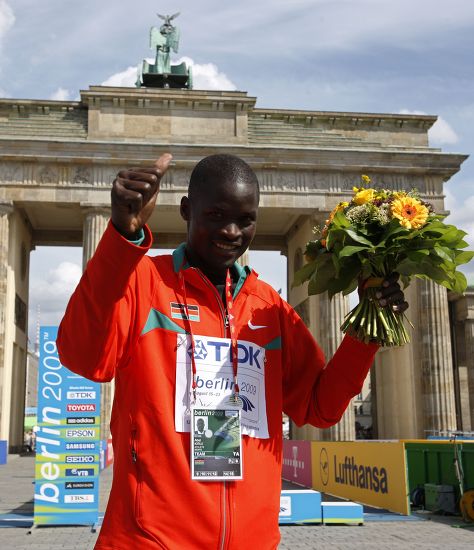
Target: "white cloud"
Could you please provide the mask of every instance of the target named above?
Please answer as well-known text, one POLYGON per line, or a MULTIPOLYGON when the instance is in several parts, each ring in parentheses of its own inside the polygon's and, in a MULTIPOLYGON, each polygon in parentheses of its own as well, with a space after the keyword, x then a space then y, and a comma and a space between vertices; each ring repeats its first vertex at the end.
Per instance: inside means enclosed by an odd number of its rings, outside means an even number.
POLYGON ((103 86, 120 87, 130 87, 135 85, 137 78, 137 67, 129 67, 121 72, 116 73, 111 76, 104 81, 101 85, 103 86))
POLYGON ((194 89, 207 90, 237 90, 236 85, 229 79, 225 73, 219 71, 218 67, 214 63, 199 64, 194 62, 194 60, 188 57, 182 57, 175 62, 178 64, 183 62, 192 67, 193 87, 194 89))
MULTIPOLYGON (((445 206, 451 213, 446 219, 446 223, 452 224, 463 230, 467 233, 465 240, 469 245, 469 250, 474 250, 474 220, 472 214, 474 210, 474 195, 461 199, 455 196, 447 186, 444 191, 446 195, 445 202, 445 206)), ((470 263, 460 267, 466 276, 470 285, 474 285, 474 259, 470 263)), ((474 188, 474 180, 469 187, 474 188)))
POLYGON ((42 312, 57 313, 60 318, 64 311, 67 302, 78 282, 82 273, 81 267, 75 263, 67 261, 63 261, 56 267, 50 270, 44 278, 38 279, 32 279, 30 287, 30 303, 33 310, 39 304, 42 312))
POLYGON ((430 140, 437 144, 454 144, 459 141, 459 137, 453 129, 446 120, 439 116, 438 119, 428 133, 430 140))
MULTIPOLYGON (((182 57, 177 60, 172 61, 173 64, 178 64, 183 62, 192 67, 193 85, 193 89, 208 90, 236 90, 235 84, 229 79, 225 73, 219 71, 218 67, 214 63, 199 64, 194 62, 194 60, 188 57, 182 57)), ((107 86, 134 87, 137 79, 137 67, 129 67, 123 71, 114 74, 102 82, 102 86, 107 86)), ((148 59, 149 62, 153 62, 153 59, 148 59)))
POLYGON ((0 42, 6 34, 13 25, 15 21, 14 13, 12 9, 6 0, 0 0, 0 42))
POLYGON ((64 101, 66 101, 70 99, 70 92, 66 89, 59 87, 50 97, 51 100, 64 101))
MULTIPOLYGON (((446 144, 454 144, 459 141, 459 137, 454 130, 445 119, 440 116, 439 115, 437 120, 429 130, 428 133, 430 143, 439 145, 446 144)), ((425 115, 428 113, 421 111, 411 111, 407 109, 401 109, 399 114, 406 114, 425 115)))

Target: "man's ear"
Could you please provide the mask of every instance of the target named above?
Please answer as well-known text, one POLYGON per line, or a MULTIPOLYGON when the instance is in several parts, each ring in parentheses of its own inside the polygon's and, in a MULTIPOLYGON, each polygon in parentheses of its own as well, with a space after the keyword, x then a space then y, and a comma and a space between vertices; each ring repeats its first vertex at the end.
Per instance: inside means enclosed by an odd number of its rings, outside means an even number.
POLYGON ((188 197, 187 196, 183 196, 181 200, 180 207, 180 213, 183 220, 188 222, 190 219, 190 202, 188 197))

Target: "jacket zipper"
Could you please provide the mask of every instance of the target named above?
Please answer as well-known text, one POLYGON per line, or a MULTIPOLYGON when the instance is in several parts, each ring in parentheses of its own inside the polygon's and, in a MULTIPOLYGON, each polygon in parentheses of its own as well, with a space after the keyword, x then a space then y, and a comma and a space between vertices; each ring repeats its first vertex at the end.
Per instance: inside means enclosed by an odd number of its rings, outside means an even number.
POLYGON ((223 523, 220 550, 224 550, 225 541, 226 537, 227 518, 226 485, 226 481, 223 481, 222 501, 223 511, 223 523))
MULTIPOLYGON (((214 285, 200 272, 200 270, 195 268, 206 285, 214 294, 220 310, 223 323, 223 328, 224 338, 228 336, 227 331, 228 333, 229 324, 228 315, 224 305, 222 299, 214 285)), ((223 481, 222 502, 223 513, 222 524, 222 533, 220 545, 220 550, 224 550, 227 533, 227 488, 226 481, 223 481)))
POLYGON ((196 268, 194 268, 200 276, 208 288, 210 288, 214 295, 218 304, 220 310, 224 328, 224 338, 227 337, 227 330, 229 325, 227 313, 222 300, 214 285, 206 278, 204 274, 202 274, 200 270, 196 268))

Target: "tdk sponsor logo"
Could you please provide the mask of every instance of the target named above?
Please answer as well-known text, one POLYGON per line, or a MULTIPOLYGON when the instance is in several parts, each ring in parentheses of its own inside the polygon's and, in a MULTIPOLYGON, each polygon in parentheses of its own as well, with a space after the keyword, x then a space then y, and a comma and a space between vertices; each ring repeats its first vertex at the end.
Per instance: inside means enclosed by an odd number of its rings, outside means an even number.
POLYGON ((70 495, 66 494, 65 496, 64 494, 64 503, 93 503, 94 501, 94 495, 92 494, 88 494, 70 495))
POLYGON ((67 394, 67 399, 78 399, 83 400, 81 399, 89 400, 96 399, 96 391, 68 391, 67 394))
POLYGON ((67 424, 95 424, 95 417, 67 417, 66 422, 67 420, 67 424))
POLYGON ((66 482, 65 484, 65 488, 66 490, 77 489, 93 489, 94 487, 94 482, 66 482))
POLYGON ((94 476, 94 469, 92 468, 74 468, 68 469, 68 467, 65 471, 65 475, 67 476, 84 477, 94 476))
POLYGON ((66 450, 95 450, 97 444, 93 443, 66 443, 66 450))
POLYGON ((68 456, 64 457, 66 458, 65 462, 68 463, 94 463, 95 459, 94 455, 70 455, 72 456, 68 456))
POLYGON ((67 429, 66 432, 66 437, 75 438, 94 438, 96 435, 96 430, 94 429, 67 429))
POLYGON ((70 403, 66 405, 66 411, 69 412, 95 412, 96 410, 96 405, 94 404, 71 403, 70 403))
MULTIPOLYGON (((209 362, 213 362, 230 361, 230 343, 225 341, 217 341, 207 340, 205 346, 202 340, 196 339, 194 346, 194 358, 197 360, 205 360, 209 362)), ((260 359, 261 348, 250 344, 238 342, 237 346, 238 350, 238 363, 244 363, 261 369, 260 359)), ((190 358, 192 353, 192 346, 190 345, 187 351, 190 358)))

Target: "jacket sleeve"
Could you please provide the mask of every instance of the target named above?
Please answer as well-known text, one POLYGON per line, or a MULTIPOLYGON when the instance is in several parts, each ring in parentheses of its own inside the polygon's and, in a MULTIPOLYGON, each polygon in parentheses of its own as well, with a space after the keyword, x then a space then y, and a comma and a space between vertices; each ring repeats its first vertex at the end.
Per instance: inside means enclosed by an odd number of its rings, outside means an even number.
POLYGON ((374 344, 366 344, 346 335, 334 355, 327 364, 323 352, 299 316, 288 304, 284 303, 282 323, 283 365, 283 410, 298 426, 309 424, 321 428, 327 428, 339 422, 351 399, 360 392, 367 374, 373 362, 378 346, 374 344))
POLYGON ((145 239, 141 246, 134 245, 121 236, 110 222, 98 246, 69 302, 59 328, 57 343, 59 355, 62 364, 71 370, 91 380, 102 382, 111 380, 114 376, 117 368, 125 364, 146 320, 155 283, 144 255, 151 246, 152 238, 148 227, 145 233, 145 239))

